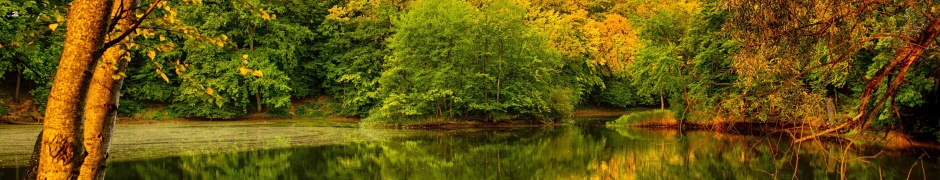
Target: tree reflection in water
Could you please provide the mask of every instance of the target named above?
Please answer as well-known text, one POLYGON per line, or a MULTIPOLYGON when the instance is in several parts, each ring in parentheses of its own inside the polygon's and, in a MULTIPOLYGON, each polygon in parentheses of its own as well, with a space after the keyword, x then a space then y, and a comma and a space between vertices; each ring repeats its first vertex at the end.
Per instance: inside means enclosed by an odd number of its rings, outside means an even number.
POLYGON ((362 142, 336 145, 282 149, 269 149, 245 152, 202 155, 111 163, 107 177, 118 179, 392 179, 586 179, 723 179, 788 179, 792 177, 819 179, 839 179, 842 171, 850 179, 896 179, 907 178, 922 179, 924 175, 935 178, 940 170, 936 158, 917 159, 919 155, 900 150, 882 152, 880 148, 853 148, 845 152, 846 142, 805 142, 801 144, 792 144, 787 140, 775 138, 724 134, 709 132, 683 132, 660 130, 623 129, 569 126, 565 127, 486 130, 426 131, 414 136, 374 142, 362 142), (845 170, 841 171, 843 156, 845 160, 845 170))

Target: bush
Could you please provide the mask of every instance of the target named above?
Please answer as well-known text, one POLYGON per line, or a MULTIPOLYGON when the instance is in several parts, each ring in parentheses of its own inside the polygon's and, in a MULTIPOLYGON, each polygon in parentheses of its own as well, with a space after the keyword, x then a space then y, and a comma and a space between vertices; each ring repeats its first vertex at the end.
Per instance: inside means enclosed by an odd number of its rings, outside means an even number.
POLYGON ((604 83, 606 87, 598 92, 596 99, 604 103, 622 108, 627 108, 639 105, 658 105, 658 99, 649 94, 638 94, 638 88, 632 85, 624 80, 616 78, 611 79, 606 79, 604 83))
POLYGON ((323 108, 323 104, 316 103, 312 102, 307 102, 295 107, 295 111, 294 113, 295 117, 310 118, 319 118, 327 116, 328 113, 321 108, 323 108))
POLYGON ((160 109, 156 109, 151 113, 144 116, 143 119, 148 120, 168 120, 177 119, 181 118, 181 116, 173 111, 165 108, 158 108, 160 109))
POLYGON ((628 114, 624 115, 617 119, 613 121, 607 123, 608 126, 663 126, 678 125, 678 120, 676 120, 674 111, 668 110, 652 110, 641 112, 628 114))
POLYGON ((290 107, 282 107, 280 108, 275 108, 271 109, 266 113, 266 117, 269 118, 291 118, 295 116, 289 112, 290 107))
POLYGON ((124 117, 128 117, 141 113, 145 111, 145 108, 143 104, 138 101, 130 99, 122 99, 119 101, 118 116, 124 117))
POLYGON ((10 112, 10 109, 6 106, 5 105, 2 99, 0 99, 0 116, 3 116, 10 112))

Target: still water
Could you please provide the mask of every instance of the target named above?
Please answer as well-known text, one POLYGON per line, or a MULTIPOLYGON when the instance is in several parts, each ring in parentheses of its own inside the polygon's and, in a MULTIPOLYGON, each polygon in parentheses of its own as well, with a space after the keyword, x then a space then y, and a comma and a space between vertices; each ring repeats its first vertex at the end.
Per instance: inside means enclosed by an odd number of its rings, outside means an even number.
MULTIPOLYGON (((787 140, 774 137, 738 135, 700 131, 685 132, 622 128, 586 125, 551 127, 462 130, 410 131, 408 136, 392 137, 381 140, 351 141, 337 144, 310 146, 282 146, 292 141, 275 138, 266 143, 278 148, 262 148, 246 151, 198 154, 133 160, 117 160, 110 163, 106 177, 110 179, 789 179, 794 176, 801 179, 838 179, 844 174, 847 179, 934 179, 940 176, 937 154, 916 150, 888 150, 883 148, 854 146, 846 151, 846 142, 815 142, 791 143, 787 140)), ((1 175, 9 175, 17 170, 3 167, 1 175)), ((10 175, 1 179, 14 179, 10 175)))

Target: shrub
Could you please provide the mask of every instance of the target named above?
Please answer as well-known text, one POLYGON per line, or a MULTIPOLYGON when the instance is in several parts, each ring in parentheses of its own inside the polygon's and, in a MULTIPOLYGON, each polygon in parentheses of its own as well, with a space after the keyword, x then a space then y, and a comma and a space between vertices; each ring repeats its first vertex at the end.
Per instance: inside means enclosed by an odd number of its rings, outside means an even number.
POLYGON ((678 120, 675 119, 675 113, 670 110, 652 110, 641 112, 628 114, 624 115, 617 119, 613 121, 607 123, 608 126, 661 126, 678 125, 678 120))

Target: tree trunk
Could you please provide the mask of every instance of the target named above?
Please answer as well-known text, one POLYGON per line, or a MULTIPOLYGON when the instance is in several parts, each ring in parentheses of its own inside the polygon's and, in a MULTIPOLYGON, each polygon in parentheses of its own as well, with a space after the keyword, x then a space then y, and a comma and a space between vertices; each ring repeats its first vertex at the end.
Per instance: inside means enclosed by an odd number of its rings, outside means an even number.
POLYGON ((21 82, 22 70, 21 66, 17 66, 17 72, 15 90, 14 96, 13 98, 14 102, 18 102, 19 100, 20 89, 21 87, 21 82))
MULTIPOLYGON (((127 66, 129 56, 125 43, 133 40, 126 37, 122 42, 107 49, 102 56, 102 62, 95 70, 85 104, 84 148, 88 153, 80 170, 79 179, 86 180, 102 179, 104 178, 114 126, 117 116, 117 111, 119 107, 120 91, 122 87, 124 77, 117 74, 124 72, 127 66)), ((132 31, 136 18, 132 10, 137 8, 137 0, 116 0, 113 7, 112 17, 120 18, 115 34, 120 34, 126 31, 132 31)))
POLYGON ((882 69, 879 74, 870 81, 866 86, 866 90, 862 97, 861 105, 859 107, 859 119, 854 120, 861 120, 860 127, 864 127, 877 117, 882 110, 887 99, 895 95, 902 84, 908 81, 905 78, 908 70, 919 58, 927 47, 935 40, 940 32, 940 16, 931 20, 929 24, 918 34, 916 41, 908 42, 906 46, 897 53, 891 63, 882 69), (900 68, 894 78, 889 85, 885 93, 880 97, 876 103, 869 106, 872 92, 878 89, 881 83, 887 76, 891 74, 892 68, 900 64, 900 68))
POLYGON ((262 110, 262 106, 260 92, 260 87, 258 88, 257 89, 255 94, 256 96, 257 112, 259 112, 259 114, 262 110))
POLYGON ((24 180, 32 180, 36 179, 38 167, 39 159, 39 153, 41 145, 41 139, 43 134, 42 130, 41 130, 34 145, 33 153, 30 158, 28 164, 28 168, 24 176, 24 180))
POLYGON ((664 101, 664 97, 663 93, 662 88, 659 88, 659 92, 661 103, 661 111, 664 111, 665 104, 664 101))
POLYGON ((96 51, 102 46, 112 0, 74 0, 68 12, 68 25, 63 50, 48 100, 44 120, 37 179, 74 179, 78 174, 79 168, 83 159, 82 134, 82 111, 89 81, 97 57, 95 57, 96 51))
POLYGON ((807 140, 845 128, 856 126, 863 129, 874 119, 878 117, 882 110, 887 99, 894 96, 897 92, 900 86, 906 82, 905 76, 908 70, 918 59, 923 53, 926 48, 930 46, 940 32, 940 17, 930 20, 929 24, 919 33, 915 41, 908 42, 906 46, 898 51, 894 58, 878 72, 878 74, 870 80, 865 87, 866 88, 860 99, 860 104, 858 107, 858 114, 850 120, 830 129, 795 140, 794 142, 799 142, 807 140), (888 75, 892 74, 892 70, 899 65, 900 68, 884 93, 874 104, 871 104, 871 95, 878 89, 883 81, 888 75))

